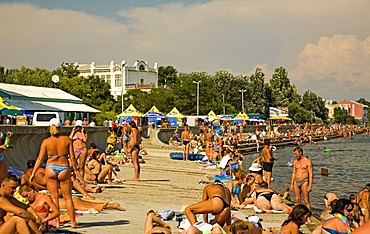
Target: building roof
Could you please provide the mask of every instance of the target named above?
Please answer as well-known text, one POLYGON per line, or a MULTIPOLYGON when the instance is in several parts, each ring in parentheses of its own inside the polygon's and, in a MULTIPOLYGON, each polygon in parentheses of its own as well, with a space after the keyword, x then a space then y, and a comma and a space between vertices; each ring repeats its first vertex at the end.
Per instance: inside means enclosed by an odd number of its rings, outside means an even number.
POLYGON ((82 103, 82 99, 81 99, 66 92, 62 90, 55 88, 49 88, 32 86, 20 85, 0 83, 0 92, 1 92, 7 95, 13 99, 30 99, 28 98, 37 99, 43 99, 66 100, 71 100, 75 101, 80 102, 82 103))
POLYGON ((0 96, 11 104, 21 109, 28 111, 48 111, 71 112, 81 112, 96 113, 100 113, 100 111, 87 105, 83 103, 82 99, 81 99, 62 90, 55 88, 50 88, 30 86, 10 84, 0 83, 0 96))

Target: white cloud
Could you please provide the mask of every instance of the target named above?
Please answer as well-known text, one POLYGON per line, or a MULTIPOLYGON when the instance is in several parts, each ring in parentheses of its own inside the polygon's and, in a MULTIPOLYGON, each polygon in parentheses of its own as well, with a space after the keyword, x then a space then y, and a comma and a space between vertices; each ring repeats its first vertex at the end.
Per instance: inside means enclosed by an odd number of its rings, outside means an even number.
POLYGON ((321 37, 317 44, 308 44, 299 55, 298 65, 296 69, 292 71, 290 78, 300 88, 304 90, 309 89, 314 91, 322 97, 333 98, 337 97, 342 99, 352 97, 355 99, 362 97, 368 97, 368 92, 370 89, 370 85, 369 81, 370 77, 370 36, 361 41, 355 35, 335 35, 332 37, 321 37))
MULTIPOLYGON (((330 0, 326 1, 316 0, 301 1, 281 0, 277 1, 263 0, 215 0, 206 3, 198 4, 165 4, 154 7, 125 8, 111 13, 123 18, 120 22, 110 17, 105 18, 87 14, 82 11, 63 9, 47 9, 28 4, 0 4, 0 26, 2 33, 0 40, 0 65, 15 69, 23 65, 30 67, 36 66, 51 69, 58 68, 63 61, 70 62, 106 64, 113 60, 118 64, 122 60, 132 64, 134 60, 143 59, 152 64, 157 62, 161 65, 172 65, 181 72, 204 71, 212 73, 218 70, 226 70, 249 75, 254 72, 256 66, 262 66, 268 80, 274 68, 282 66, 288 70, 292 83, 296 83, 302 93, 307 86, 314 91, 319 89, 303 82, 302 79, 311 79, 315 82, 322 82, 328 79, 338 79, 337 85, 354 86, 352 93, 361 93, 361 88, 368 87, 363 78, 367 73, 368 60, 364 58, 370 46, 368 42, 370 16, 367 12, 370 7, 369 0, 330 0), (350 46, 358 45, 345 51, 345 46, 350 46), (342 74, 352 73, 351 78, 342 74), (320 64, 327 64, 324 70, 320 64), (314 63, 320 59, 322 63, 314 63), (327 61, 330 57, 331 63, 327 61)), ((340 95, 339 88, 327 91, 321 90, 319 95, 340 95)))

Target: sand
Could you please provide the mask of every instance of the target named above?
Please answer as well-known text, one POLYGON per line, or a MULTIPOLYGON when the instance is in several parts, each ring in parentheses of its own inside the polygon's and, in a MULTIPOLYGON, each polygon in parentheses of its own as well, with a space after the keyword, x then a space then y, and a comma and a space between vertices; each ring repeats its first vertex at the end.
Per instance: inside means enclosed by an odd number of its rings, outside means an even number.
MULTIPOLYGON (((127 211, 105 210, 98 214, 85 214, 77 219, 78 223, 83 227, 74 231, 85 233, 143 233, 146 214, 150 209, 159 210, 170 209, 176 211, 181 211, 182 207, 196 202, 201 200, 202 191, 205 185, 199 183, 199 180, 207 180, 207 176, 212 176, 220 172, 216 169, 200 169, 195 161, 170 160, 169 155, 170 151, 179 151, 175 149, 160 149, 147 146, 148 155, 144 157, 146 163, 141 165, 141 181, 137 182, 127 181, 122 184, 112 186, 106 185, 107 189, 103 193, 94 195, 98 199, 109 200, 113 202, 119 202, 127 211)), ((287 214, 258 214, 259 217, 263 218, 262 224, 264 228, 273 227, 279 228, 283 221, 287 218, 287 214)), ((133 168, 131 164, 120 165, 119 176, 129 179, 133 177, 133 168)), ((238 211, 233 211, 232 214, 241 219, 245 220, 245 216, 256 215, 252 208, 238 211)), ((310 233, 317 224, 317 220, 314 220, 316 224, 312 224, 308 226, 304 225, 301 229, 306 233, 310 233)), ((166 222, 172 227, 173 233, 178 233, 177 222, 174 220, 166 222)), ((69 223, 62 229, 69 229, 69 223)))

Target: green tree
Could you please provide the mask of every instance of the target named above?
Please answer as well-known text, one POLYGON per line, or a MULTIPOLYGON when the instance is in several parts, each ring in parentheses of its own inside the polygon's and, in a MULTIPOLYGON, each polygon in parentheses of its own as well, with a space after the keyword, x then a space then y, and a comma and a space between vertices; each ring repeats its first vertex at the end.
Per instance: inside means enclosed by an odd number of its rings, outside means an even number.
POLYGON ((300 98, 296 88, 295 85, 291 85, 290 80, 288 77, 288 73, 285 68, 281 67, 277 68, 276 68, 274 73, 271 78, 269 83, 271 88, 272 94, 273 105, 276 106, 284 106, 288 104, 289 103, 294 102, 298 103, 300 98))
POLYGON ((158 69, 158 85, 161 86, 167 85, 170 86, 177 83, 178 81, 178 71, 172 66, 160 66, 158 69))
POLYGON ((265 82, 265 75, 262 70, 262 68, 256 68, 255 73, 250 76, 248 85, 246 88, 245 102, 247 104, 245 108, 247 113, 265 113, 266 109, 267 99, 266 101, 265 85, 264 80, 265 82))
POLYGON ((335 109, 334 107, 334 113, 333 115, 335 124, 336 123, 344 123, 345 121, 345 117, 343 111, 340 107, 336 107, 335 109))
POLYGON ((307 90, 302 96, 302 106, 307 110, 308 110, 314 114, 314 115, 313 119, 318 118, 319 118, 324 121, 327 120, 328 112, 328 111, 325 107, 325 103, 323 99, 315 94, 315 93, 309 90, 307 90))

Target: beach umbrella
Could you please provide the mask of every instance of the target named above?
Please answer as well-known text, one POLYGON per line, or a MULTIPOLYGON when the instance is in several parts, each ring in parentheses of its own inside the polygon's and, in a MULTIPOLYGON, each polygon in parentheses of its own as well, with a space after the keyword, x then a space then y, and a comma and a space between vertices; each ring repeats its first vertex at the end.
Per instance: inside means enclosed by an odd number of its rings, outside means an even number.
POLYGON ((129 117, 127 116, 134 117, 141 117, 143 114, 138 111, 131 103, 128 108, 123 112, 120 114, 116 116, 119 117, 129 117))
POLYGON ((232 116, 228 115, 221 115, 219 116, 221 120, 230 121, 228 120, 233 120, 232 116))
POLYGON ((213 110, 211 110, 208 114, 208 116, 207 114, 208 119, 213 120, 219 120, 220 118, 215 114, 213 110))

